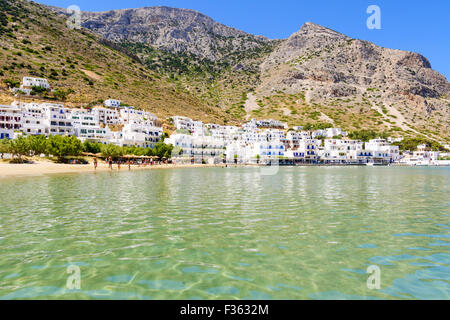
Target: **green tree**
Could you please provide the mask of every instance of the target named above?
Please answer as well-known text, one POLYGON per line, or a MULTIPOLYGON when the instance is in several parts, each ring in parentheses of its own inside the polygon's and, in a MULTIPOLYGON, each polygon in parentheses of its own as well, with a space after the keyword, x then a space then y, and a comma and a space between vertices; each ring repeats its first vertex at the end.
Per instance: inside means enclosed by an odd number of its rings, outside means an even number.
POLYGON ((433 151, 446 151, 446 149, 439 143, 435 141, 429 140, 425 138, 419 137, 416 137, 412 138, 405 138, 403 141, 394 143, 394 145, 398 145, 401 151, 407 150, 412 151, 416 150, 418 145, 423 144, 427 145, 428 148, 433 151))
POLYGON ((173 149, 173 145, 167 145, 161 141, 159 142, 158 142, 152 150, 151 154, 160 158, 167 158, 167 159, 171 158, 173 149))
POLYGON ((43 135, 36 135, 34 136, 28 136, 27 139, 29 144, 30 152, 32 155, 36 155, 45 154, 47 151, 47 138, 43 135))
POLYGON ((104 158, 108 158, 111 157, 115 159, 119 157, 124 155, 124 151, 123 148, 113 144, 108 144, 106 145, 102 145, 101 151, 102 155, 104 158))
POLYGON ((2 81, 9 87, 12 88, 18 88, 20 85, 20 81, 16 80, 6 79, 2 81))
POLYGON ((69 156, 79 156, 83 150, 83 147, 81 142, 78 138, 74 136, 69 136, 71 137, 64 137, 63 140, 63 145, 64 155, 69 156))
POLYGON ((5 139, 1 139, 3 140, 0 140, 0 149, 1 159, 3 159, 5 153, 11 153, 11 149, 10 140, 5 139))
POLYGON ((99 153, 101 153, 102 144, 101 143, 89 142, 87 139, 83 144, 83 148, 84 152, 96 154, 99 153))
POLYGON ((367 142, 373 139, 380 138, 385 139, 389 136, 387 133, 383 132, 378 132, 371 130, 363 130, 359 131, 353 131, 349 133, 349 138, 351 139, 360 140, 364 142, 367 142))
POLYGON ((47 140, 47 153, 62 159, 67 156, 78 156, 83 150, 83 146, 80 140, 73 136, 68 137, 64 137, 57 135, 51 135, 47 140))
POLYGON ((68 90, 60 89, 56 89, 53 94, 55 97, 57 99, 61 101, 65 101, 68 95, 69 95, 75 92, 74 91, 73 89, 66 89, 68 90))
POLYGON ((13 155, 13 156, 17 156, 20 162, 22 162, 22 156, 26 156, 30 154, 30 148, 28 139, 23 136, 19 136, 19 137, 15 139, 10 141, 10 150, 13 155))

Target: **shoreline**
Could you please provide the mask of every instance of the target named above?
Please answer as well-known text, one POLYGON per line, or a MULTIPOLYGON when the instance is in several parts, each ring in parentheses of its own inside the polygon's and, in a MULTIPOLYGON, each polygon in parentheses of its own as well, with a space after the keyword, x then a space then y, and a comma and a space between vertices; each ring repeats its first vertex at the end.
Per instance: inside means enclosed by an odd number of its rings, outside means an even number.
MULTIPOLYGON (((115 173, 135 171, 150 170, 178 169, 187 168, 209 168, 214 167, 225 168, 225 164, 167 164, 142 166, 132 165, 130 171, 127 164, 121 164, 121 170, 118 171, 117 164, 113 164, 113 170, 110 169, 106 163, 99 163, 97 169, 95 171, 92 162, 86 165, 60 164, 47 161, 37 161, 31 164, 12 164, 4 162, 0 162, 0 180, 11 178, 41 176, 57 174, 69 174, 94 173, 115 172, 115 173)), ((323 167, 327 166, 334 167, 357 167, 354 165, 350 165, 336 164, 332 165, 308 164, 292 166, 286 166, 282 165, 282 167, 323 167)), ((264 167, 259 165, 228 164, 227 168, 242 167, 264 167)), ((402 164, 392 164, 391 167, 427 167, 425 166, 414 166, 402 164)), ((358 167, 365 167, 363 164, 358 167)))
POLYGON ((69 174, 92 173, 96 173, 113 172, 117 173, 124 172, 148 170, 175 169, 187 168, 222 167, 222 165, 200 164, 167 164, 142 166, 132 165, 130 171, 127 164, 122 164, 120 171, 115 163, 112 171, 106 163, 99 163, 96 171, 92 163, 86 165, 66 164, 60 164, 51 162, 37 161, 31 164, 13 164, 0 162, 0 180, 9 178, 41 176, 57 174, 69 174))

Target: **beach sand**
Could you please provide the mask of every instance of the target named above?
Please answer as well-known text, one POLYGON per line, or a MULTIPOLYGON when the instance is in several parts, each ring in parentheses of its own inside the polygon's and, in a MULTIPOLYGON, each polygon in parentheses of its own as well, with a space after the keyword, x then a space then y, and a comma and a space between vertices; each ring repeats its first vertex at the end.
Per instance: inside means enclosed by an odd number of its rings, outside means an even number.
MULTIPOLYGON (((107 172, 111 171, 106 163, 99 162, 96 172, 92 163, 85 165, 80 165, 60 164, 44 161, 37 161, 32 164, 13 164, 2 162, 0 162, 0 178, 7 178, 31 176, 39 176, 51 174, 87 173, 102 172, 107 172)), ((158 169, 192 168, 203 167, 222 167, 222 165, 212 165, 190 164, 160 164, 162 165, 144 166, 140 167, 136 165, 131 165, 131 171, 158 169)), ((129 172, 128 165, 122 163, 120 172, 129 172)), ((117 164, 113 164, 113 172, 119 172, 117 164)))

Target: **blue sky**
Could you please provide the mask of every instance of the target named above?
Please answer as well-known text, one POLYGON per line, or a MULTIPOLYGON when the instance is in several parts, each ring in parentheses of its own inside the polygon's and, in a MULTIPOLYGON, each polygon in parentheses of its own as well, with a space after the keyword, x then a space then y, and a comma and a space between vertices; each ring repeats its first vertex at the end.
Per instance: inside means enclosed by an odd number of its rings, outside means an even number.
POLYGON ((299 29, 304 22, 309 21, 328 27, 352 37, 371 41, 381 46, 421 53, 430 60, 432 67, 450 79, 450 1, 446 0, 340 0, 222 0, 88 0, 36 0, 41 3, 63 7, 67 7, 74 4, 79 6, 84 11, 105 11, 114 9, 135 8, 146 6, 165 6, 194 9, 207 15, 219 22, 253 34, 262 35, 271 38, 286 38, 299 29), (365 12, 369 5, 378 5, 381 10, 381 30, 369 30, 365 24, 369 15, 365 12))

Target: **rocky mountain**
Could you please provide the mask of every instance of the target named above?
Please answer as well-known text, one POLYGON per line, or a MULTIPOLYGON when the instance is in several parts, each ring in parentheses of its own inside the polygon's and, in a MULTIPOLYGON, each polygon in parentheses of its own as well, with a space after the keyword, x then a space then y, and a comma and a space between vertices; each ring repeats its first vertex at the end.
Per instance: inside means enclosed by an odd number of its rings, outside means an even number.
MULTIPOLYGON (((397 135, 425 136, 429 138, 449 141, 450 84, 445 77, 432 69, 429 60, 417 53, 383 48, 364 40, 354 39, 333 30, 308 22, 287 39, 273 40, 243 32, 216 22, 210 18, 193 10, 162 7, 148 7, 137 9, 114 10, 106 12, 83 12, 81 33, 92 32, 99 37, 98 41, 131 58, 155 79, 174 87, 175 91, 193 99, 195 106, 183 108, 183 114, 195 116, 200 104, 207 106, 211 112, 223 116, 223 122, 241 122, 251 117, 280 119, 292 125, 339 126, 349 131, 370 130, 397 135)), ((151 107, 158 114, 172 114, 178 109, 160 99, 160 105, 151 107)), ((150 90, 142 96, 153 102, 156 92, 150 90)), ((52 8, 53 12, 67 14, 64 9, 52 8)), ((101 68, 95 68, 94 72, 102 74, 101 68)), ((63 20, 64 16, 59 15, 58 19, 63 20)))
POLYGON ((191 53, 199 57, 213 61, 218 61, 235 52, 250 50, 264 46, 270 40, 264 37, 252 35, 216 22, 209 17, 194 10, 165 7, 146 7, 137 9, 112 10, 107 12, 83 12, 82 19, 82 26, 91 30, 109 40, 116 42, 137 42, 151 45, 155 48, 162 49, 174 53, 191 53))
POLYGON ((419 132, 427 131, 432 135, 448 135, 450 84, 445 77, 432 69, 429 61, 420 54, 380 47, 370 42, 351 38, 330 29, 308 22, 303 25, 300 30, 286 40, 264 60, 261 66, 261 81, 256 90, 260 96, 271 96, 281 92, 288 95, 303 93, 305 98, 298 106, 301 112, 303 102, 307 104, 315 103, 315 113, 320 112, 320 117, 329 122, 349 122, 348 113, 355 113, 351 126, 356 129, 366 122, 374 122, 379 128, 419 132), (346 114, 336 110, 336 106, 346 107, 346 114), (357 113, 366 115, 366 119, 358 119, 357 113))
POLYGON ((96 105, 109 98, 117 98, 126 104, 140 107, 156 114, 162 119, 177 114, 189 116, 210 121, 223 121, 230 118, 225 112, 218 108, 212 108, 199 98, 181 88, 174 82, 147 68, 131 54, 86 29, 76 30, 69 29, 66 24, 67 18, 56 14, 44 6, 24 0, 0 0, 0 104, 7 104, 18 98, 24 101, 33 101, 61 102, 74 107, 86 107, 96 105), (14 97, 7 87, 18 86, 23 76, 33 76, 47 78, 55 92, 37 94, 30 97, 23 96, 14 97))
POLYGON ((351 38, 333 30, 308 22, 286 40, 274 40, 252 35, 223 25, 202 14, 192 10, 163 7, 147 7, 138 9, 115 10, 97 13, 83 12, 82 21, 83 26, 100 35, 123 46, 141 58, 149 68, 171 75, 184 89, 192 92, 208 103, 224 110, 233 118, 242 119, 253 117, 271 117, 298 124, 323 122, 343 126, 350 130, 366 129, 427 135, 431 137, 449 137, 449 103, 450 85, 446 78, 432 69, 429 61, 420 54, 380 47, 370 42, 351 38))
POLYGON ((426 58, 416 53, 390 49, 379 47, 369 42, 351 38, 327 28, 308 22, 303 25, 299 31, 295 33, 267 58, 262 65, 263 73, 270 74, 275 72, 282 65, 289 66, 283 69, 279 84, 271 84, 283 88, 288 88, 292 91, 298 90, 304 85, 309 85, 313 82, 324 83, 328 84, 326 92, 321 91, 321 96, 332 97, 339 97, 354 94, 360 90, 375 87, 385 89, 396 93, 417 95, 426 98, 438 98, 450 92, 450 84, 444 76, 431 69, 431 64, 426 58))

